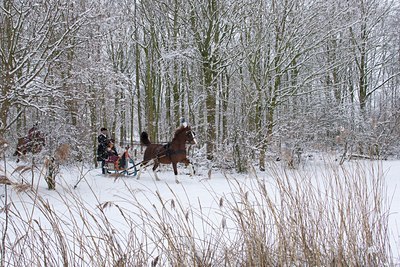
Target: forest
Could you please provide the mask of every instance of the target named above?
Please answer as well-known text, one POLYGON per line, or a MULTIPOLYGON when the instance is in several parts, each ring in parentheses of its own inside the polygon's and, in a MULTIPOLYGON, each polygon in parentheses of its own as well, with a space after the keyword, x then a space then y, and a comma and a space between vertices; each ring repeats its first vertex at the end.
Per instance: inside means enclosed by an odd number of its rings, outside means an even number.
POLYGON ((120 145, 137 144, 141 131, 147 131, 154 142, 169 141, 183 116, 195 131, 199 142, 192 155, 213 166, 235 169, 243 173, 251 162, 263 170, 267 160, 286 159, 290 165, 310 151, 333 151, 343 156, 354 155, 384 159, 400 156, 400 6, 398 1, 386 0, 150 0, 126 0, 0 0, 0 137, 13 146, 36 122, 46 137, 45 152, 52 153, 61 144, 71 144, 72 160, 81 160, 95 164, 96 158, 97 136, 101 127, 107 127, 120 145))

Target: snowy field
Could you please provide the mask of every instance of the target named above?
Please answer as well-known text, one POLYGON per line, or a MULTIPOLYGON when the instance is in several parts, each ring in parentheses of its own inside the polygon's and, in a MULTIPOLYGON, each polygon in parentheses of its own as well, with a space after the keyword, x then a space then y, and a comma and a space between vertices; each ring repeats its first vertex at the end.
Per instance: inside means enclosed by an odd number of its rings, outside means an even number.
MULTIPOLYGON (((277 240, 281 238, 290 249, 296 248, 303 256, 281 253, 292 258, 291 263, 298 264, 300 259, 309 257, 300 243, 307 242, 312 252, 313 246, 337 258, 341 255, 348 260, 354 249, 366 263, 382 263, 380 254, 386 254, 390 259, 385 262, 394 265, 399 262, 400 232, 400 196, 399 191, 400 161, 348 161, 341 167, 335 160, 319 157, 304 162, 296 171, 281 167, 284 162, 270 164, 265 172, 252 171, 248 174, 239 174, 229 171, 198 169, 194 178, 188 176, 189 171, 182 166, 178 167, 180 184, 176 184, 171 166, 163 166, 158 174, 162 181, 155 181, 150 170, 144 171, 139 180, 132 176, 101 175, 101 169, 90 169, 83 166, 62 166, 57 178, 56 190, 48 190, 40 167, 33 169, 23 163, 1 162, 2 169, 13 184, 0 187, 1 201, 0 226, 3 248, 3 266, 22 266, 27 263, 27 258, 34 258, 31 266, 43 265, 47 261, 51 266, 68 262, 73 266, 128 266, 133 263, 139 266, 171 266, 177 263, 192 264, 193 257, 202 262, 209 262, 213 266, 225 266, 226 258, 242 251, 249 257, 249 248, 254 240, 258 239, 277 256, 277 240), (353 249, 350 244, 354 237, 355 245, 353 249), (25 186, 33 181, 33 188, 25 186), (336 251, 341 247, 347 247, 341 252, 336 251), (95 253, 104 256, 96 258, 95 253), (181 255, 182 251, 191 251, 181 255)), ((242 259, 234 260, 235 264, 244 263, 242 259)))

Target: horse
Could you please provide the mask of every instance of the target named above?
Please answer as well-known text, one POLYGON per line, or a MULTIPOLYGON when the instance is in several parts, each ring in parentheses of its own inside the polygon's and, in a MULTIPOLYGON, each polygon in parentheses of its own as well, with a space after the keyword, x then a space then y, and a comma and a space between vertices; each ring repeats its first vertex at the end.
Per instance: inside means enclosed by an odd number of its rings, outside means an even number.
POLYGON ((156 180, 159 181, 160 180, 155 172, 160 164, 172 164, 175 176, 175 182, 179 184, 177 167, 177 163, 181 162, 190 167, 191 176, 195 175, 194 174, 193 167, 186 154, 186 143, 192 144, 196 144, 195 133, 191 130, 190 126, 181 126, 176 130, 172 141, 165 145, 161 144, 154 144, 150 142, 147 132, 142 132, 140 138, 141 144, 147 147, 146 148, 144 154, 144 158, 141 164, 141 167, 137 179, 140 179, 141 170, 145 167, 149 165, 154 162, 153 169, 152 167, 156 180))
POLYGON ((15 161, 19 162, 21 156, 23 156, 27 154, 28 153, 36 154, 40 152, 45 144, 45 139, 42 134, 38 133, 32 136, 32 138, 24 137, 22 137, 18 138, 17 145, 16 149, 13 155, 13 156, 17 156, 17 160, 15 161))

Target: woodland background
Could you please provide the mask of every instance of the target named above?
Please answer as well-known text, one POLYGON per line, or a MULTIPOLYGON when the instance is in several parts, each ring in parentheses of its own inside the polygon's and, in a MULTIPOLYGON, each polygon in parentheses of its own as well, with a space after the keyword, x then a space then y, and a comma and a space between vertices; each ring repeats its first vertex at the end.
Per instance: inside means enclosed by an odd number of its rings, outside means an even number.
POLYGON ((266 160, 281 157, 291 160, 308 151, 335 151, 344 154, 359 154, 383 158, 400 156, 400 2, 385 0, 162 0, 114 1, 100 0, 0 0, 0 134, 13 145, 36 121, 46 136, 46 152, 51 153, 63 142, 73 146, 73 159, 95 162, 96 140, 100 127, 106 127, 122 145, 137 143, 140 131, 147 130, 152 141, 169 141, 181 117, 185 117, 196 132, 200 143, 194 156, 207 159, 210 164, 245 172, 249 162, 256 162, 262 170, 266 160))

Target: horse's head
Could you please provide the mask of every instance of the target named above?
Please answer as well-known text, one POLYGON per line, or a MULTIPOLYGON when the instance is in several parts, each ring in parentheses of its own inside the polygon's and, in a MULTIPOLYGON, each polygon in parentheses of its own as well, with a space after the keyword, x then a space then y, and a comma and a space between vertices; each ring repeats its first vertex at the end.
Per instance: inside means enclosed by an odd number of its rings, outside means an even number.
POLYGON ((191 144, 197 144, 194 131, 192 130, 190 126, 185 126, 187 127, 181 126, 182 127, 178 128, 176 132, 175 131, 174 139, 183 142, 191 144))
POLYGON ((189 144, 197 144, 196 135, 194 131, 188 126, 188 130, 186 132, 187 139, 186 139, 189 144))

